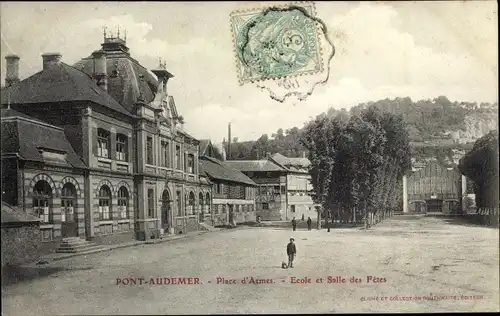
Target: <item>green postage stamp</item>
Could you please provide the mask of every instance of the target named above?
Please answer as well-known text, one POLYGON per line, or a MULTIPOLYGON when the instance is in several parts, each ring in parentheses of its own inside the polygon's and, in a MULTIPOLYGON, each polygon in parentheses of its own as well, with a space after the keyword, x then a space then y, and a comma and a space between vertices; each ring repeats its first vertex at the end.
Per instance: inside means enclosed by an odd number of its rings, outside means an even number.
POLYGON ((301 3, 282 6, 276 6, 265 8, 236 11, 231 14, 231 24, 236 58, 239 83, 256 82, 264 80, 313 74, 324 71, 318 25, 314 19, 315 13, 314 3, 301 3))

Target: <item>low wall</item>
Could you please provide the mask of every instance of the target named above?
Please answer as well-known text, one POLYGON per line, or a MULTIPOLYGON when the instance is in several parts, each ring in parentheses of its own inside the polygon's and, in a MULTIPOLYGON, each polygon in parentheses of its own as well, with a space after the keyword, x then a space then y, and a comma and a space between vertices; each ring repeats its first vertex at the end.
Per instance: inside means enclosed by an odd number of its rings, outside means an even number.
POLYGON ((2 266, 9 265, 16 265, 25 263, 36 260, 42 255, 47 252, 46 247, 42 246, 42 240, 39 225, 7 226, 2 225, 1 230, 1 243, 2 249, 1 254, 2 262, 2 266))

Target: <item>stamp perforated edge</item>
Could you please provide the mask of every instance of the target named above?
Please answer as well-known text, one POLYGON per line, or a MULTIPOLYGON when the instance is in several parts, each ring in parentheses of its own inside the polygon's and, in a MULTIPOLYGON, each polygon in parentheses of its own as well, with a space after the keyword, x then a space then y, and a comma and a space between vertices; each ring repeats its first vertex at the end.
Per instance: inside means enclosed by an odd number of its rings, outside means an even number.
MULTIPOLYGON (((246 83, 263 83, 267 81, 276 81, 285 78, 296 78, 302 76, 315 74, 323 71, 323 49, 320 38, 320 33, 322 30, 318 22, 314 20, 316 28, 316 33, 319 55, 319 69, 317 70, 306 71, 282 76, 274 76, 258 79, 251 80, 242 78, 241 74, 240 63, 238 56, 236 44, 236 36, 234 28, 232 24, 232 17, 239 14, 254 12, 262 12, 266 8, 248 8, 246 9, 238 9, 230 13, 230 24, 233 46, 233 52, 235 60, 238 80, 240 86, 246 83)), ((310 1, 303 1, 299 2, 293 2, 286 4, 278 4, 266 7, 269 8, 280 8, 285 9, 294 6, 304 7, 306 5, 310 5, 312 9, 312 16, 316 19, 316 7, 314 2, 310 1)))

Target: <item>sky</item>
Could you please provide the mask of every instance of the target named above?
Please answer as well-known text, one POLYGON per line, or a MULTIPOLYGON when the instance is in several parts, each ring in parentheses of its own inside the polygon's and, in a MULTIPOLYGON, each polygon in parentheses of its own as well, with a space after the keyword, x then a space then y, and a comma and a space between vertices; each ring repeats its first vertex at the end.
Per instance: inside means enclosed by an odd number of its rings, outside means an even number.
POLYGON ((363 102, 399 97, 410 97, 414 100, 434 98, 444 94, 452 101, 498 102, 498 9, 496 1, 394 2, 316 2, 316 16, 325 22, 336 52, 330 64, 330 77, 327 83, 317 87, 307 100, 301 101, 291 98, 282 103, 272 100, 267 92, 261 90, 251 83, 239 86, 229 16, 234 9, 268 7, 271 2, 112 2, 4 2, 0 4, 1 30, 1 81, 5 76, 5 56, 13 53, 20 56, 20 78, 24 79, 40 71, 42 67, 41 53, 60 52, 65 63, 72 64, 99 48, 103 40, 102 28, 127 30, 127 45, 132 56, 148 69, 157 68, 159 57, 166 62, 167 69, 176 76, 169 81, 168 92, 174 96, 178 110, 185 118, 185 129, 199 139, 209 138, 219 143, 227 134, 227 124, 231 122, 233 136, 241 141, 258 139, 262 134, 273 134, 280 128, 302 127, 305 122, 330 108, 349 108, 363 102))

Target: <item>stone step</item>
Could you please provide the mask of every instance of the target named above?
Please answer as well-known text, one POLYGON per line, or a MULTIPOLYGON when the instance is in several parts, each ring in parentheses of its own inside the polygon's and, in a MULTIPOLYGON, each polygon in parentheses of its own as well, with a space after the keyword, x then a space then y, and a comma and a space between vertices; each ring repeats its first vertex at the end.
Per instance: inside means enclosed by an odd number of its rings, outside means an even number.
POLYGON ((59 245, 58 249, 76 249, 83 248, 95 245, 96 244, 90 243, 83 243, 85 244, 71 245, 63 244, 59 245))
POLYGON ((82 240, 86 241, 85 240, 84 238, 76 237, 65 237, 67 238, 63 238, 62 241, 78 241, 82 240))
POLYGON ((203 230, 211 232, 214 231, 215 228, 212 226, 206 223, 202 222, 203 223, 199 223, 203 230))
POLYGON ((86 247, 76 248, 60 248, 56 250, 56 253, 76 253, 92 251, 98 250, 102 250, 105 248, 101 246, 95 244, 91 244, 86 247))
POLYGON ((81 240, 77 241, 65 241, 61 242, 61 245, 79 245, 88 243, 88 241, 84 240, 81 240))

